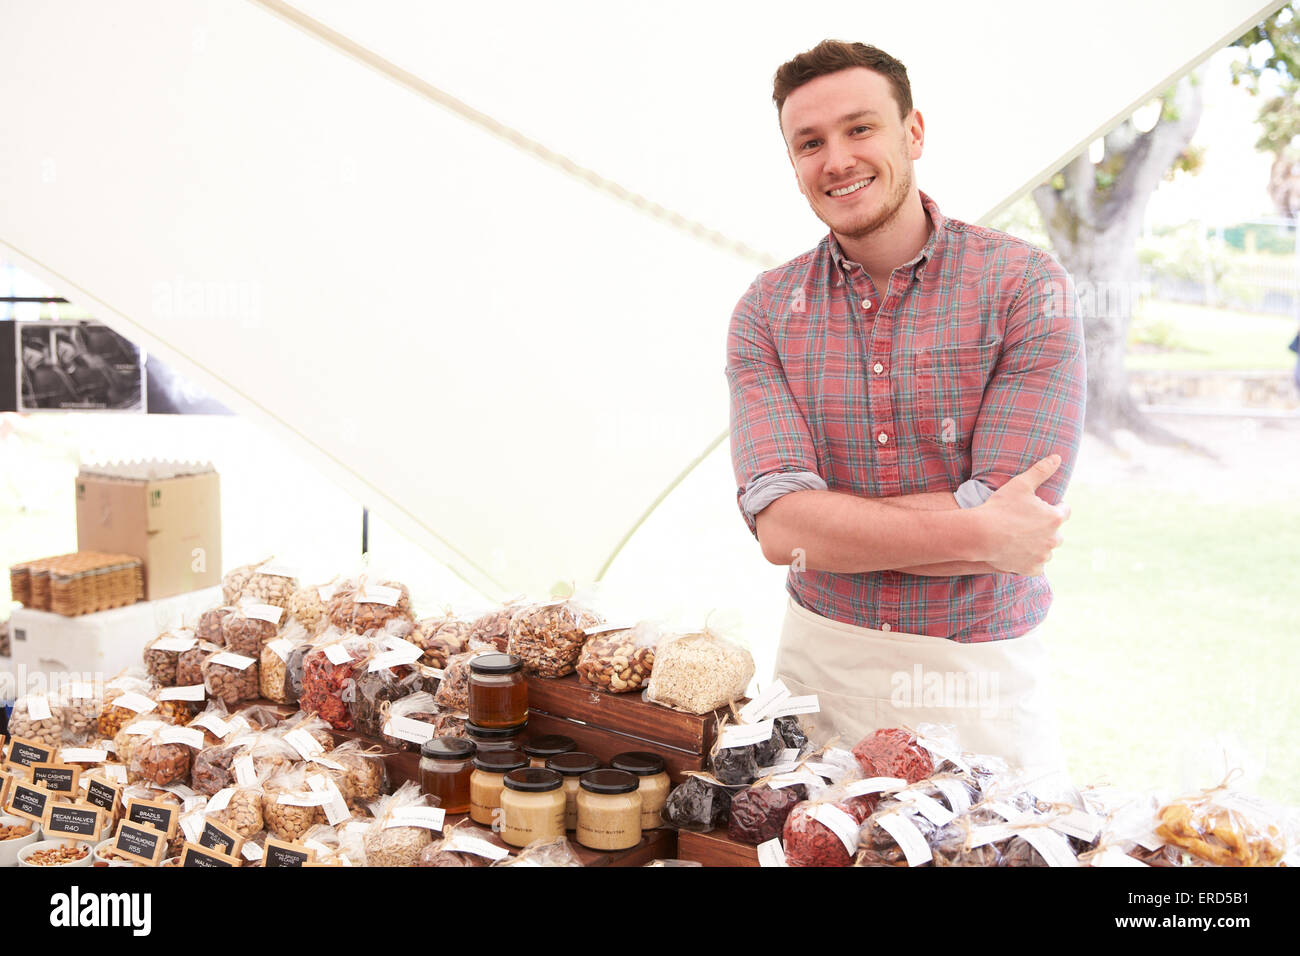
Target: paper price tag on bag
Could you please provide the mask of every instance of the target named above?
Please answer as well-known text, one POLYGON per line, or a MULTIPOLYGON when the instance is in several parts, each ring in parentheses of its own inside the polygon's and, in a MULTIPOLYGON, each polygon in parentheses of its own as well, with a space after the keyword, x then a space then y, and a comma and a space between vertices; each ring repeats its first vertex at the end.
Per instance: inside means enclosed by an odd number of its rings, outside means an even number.
POLYGON ((409 718, 399 716, 390 718, 383 728, 383 733, 388 736, 418 744, 422 744, 432 739, 436 734, 436 728, 431 724, 409 718))
POLYGON ((467 835, 461 832, 453 832, 448 840, 446 849, 455 852, 461 852, 484 857, 494 861, 502 859, 509 856, 509 851, 480 838, 467 835))
POLYGON ((26 699, 27 709, 30 719, 37 721, 43 721, 52 719, 52 714, 48 698, 44 695, 29 695, 26 699))
POLYGON ((208 659, 209 663, 217 664, 241 671, 246 669, 257 661, 252 658, 230 652, 223 652, 214 655, 208 659))
POLYGON ((748 723, 753 723, 772 716, 768 711, 790 697, 791 693, 784 683, 779 679, 739 710, 740 719, 748 723))
POLYGON ((351 655, 343 645, 339 644, 332 644, 325 648, 325 654, 328 660, 336 666, 342 666, 354 660, 351 655))
POLYGON ((440 808, 414 807, 404 807, 393 810, 384 826, 384 829, 396 827, 418 827, 436 831, 442 831, 446 812, 440 808))
POLYGON ((234 760, 233 766, 237 782, 241 788, 255 788, 259 785, 252 756, 246 754, 234 760))
POLYGON ((892 792, 901 790, 907 786, 907 782, 904 778, 882 777, 873 777, 854 782, 845 786, 845 796, 851 798, 876 793, 892 792))
POLYGON ((854 818, 844 811, 830 804, 820 804, 813 808, 810 815, 814 820, 823 824, 839 838, 850 856, 855 854, 859 839, 860 826, 854 818))
POLYGON ((758 862, 760 867, 787 867, 788 865, 780 838, 776 838, 757 845, 758 862))
POLYGON ((930 779, 934 784, 948 800, 953 811, 960 814, 969 809, 971 805, 969 792, 964 784, 955 778, 934 777, 930 779))
POLYGON ((287 638, 280 638, 267 642, 265 646, 271 650, 283 661, 287 663, 294 646, 293 642, 287 638))
POLYGON ((1040 854, 1050 867, 1065 867, 1070 868, 1080 866, 1079 862, 1063 835, 1045 827, 1037 826, 1028 826, 1020 829, 1017 833, 1040 854))
POLYGON ((929 845, 913 822, 900 814, 889 813, 876 817, 876 822, 892 836, 903 851, 909 866, 920 866, 932 862, 932 855, 929 845))
POLYGON ((185 727, 168 726, 163 728, 158 734, 163 743, 176 744, 181 744, 200 751, 205 747, 203 734, 201 730, 185 727))
POLYGON ((208 801, 206 807, 206 811, 210 813, 218 812, 227 809, 232 798, 235 793, 235 788, 231 787, 226 787, 213 795, 208 801))
POLYGON ((240 607, 245 617, 262 621, 278 626, 283 616, 283 608, 274 605, 258 604, 251 604, 240 607))
POLYGON ((163 688, 158 691, 158 697, 160 701, 166 701, 175 700, 193 702, 202 702, 206 696, 206 689, 204 684, 191 685, 163 688))
POLYGON ((903 790, 894 795, 901 802, 913 804, 920 813, 937 826, 942 827, 956 819, 956 815, 930 796, 915 791, 903 790))
POLYGON ((135 692, 130 692, 121 695, 106 704, 106 706, 115 706, 134 711, 141 714, 150 712, 156 708, 157 703, 148 697, 135 692))
POLYGON ((767 742, 773 735, 773 720, 767 720, 752 724, 729 725, 720 732, 717 745, 719 749, 728 749, 757 744, 767 742))
POLYGON ((197 639, 193 637, 168 636, 157 639, 148 649, 167 652, 182 653, 191 649, 197 644, 197 639))
POLYGON ((215 736, 219 738, 224 738, 228 734, 230 729, 224 720, 214 713, 210 713, 202 716, 193 721, 190 726, 207 729, 215 736))
POLYGON ((773 717, 782 717, 816 713, 820 712, 819 698, 815 695, 805 695, 807 696, 791 697, 781 703, 771 715, 773 717))
POLYGON ((324 747, 304 729, 296 729, 284 735, 283 739, 293 747, 305 761, 324 752, 324 747))
POLYGON ((401 597, 401 592, 398 588, 367 584, 363 589, 358 591, 354 596, 354 603, 373 603, 393 607, 397 606, 401 597))

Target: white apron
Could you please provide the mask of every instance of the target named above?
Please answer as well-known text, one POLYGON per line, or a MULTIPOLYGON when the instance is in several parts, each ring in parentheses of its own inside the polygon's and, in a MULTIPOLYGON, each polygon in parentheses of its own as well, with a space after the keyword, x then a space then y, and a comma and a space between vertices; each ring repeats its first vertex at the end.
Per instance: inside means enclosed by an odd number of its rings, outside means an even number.
POLYGON ((790 599, 776 660, 776 674, 794 695, 817 694, 821 711, 801 718, 810 728, 810 739, 819 744, 838 734, 838 746, 849 748, 875 729, 928 723, 954 726, 962 751, 998 755, 1014 767, 1024 768, 1044 788, 1069 785, 1049 683, 1048 658, 1040 627, 1015 639, 967 644, 926 636, 865 628, 823 617, 790 599))

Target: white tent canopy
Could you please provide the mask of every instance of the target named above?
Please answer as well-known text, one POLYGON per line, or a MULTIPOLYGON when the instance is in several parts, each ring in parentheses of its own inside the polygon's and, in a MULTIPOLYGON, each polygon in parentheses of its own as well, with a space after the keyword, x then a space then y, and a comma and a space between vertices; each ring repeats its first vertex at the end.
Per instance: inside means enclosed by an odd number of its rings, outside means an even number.
MULTIPOLYGON (((723 337, 732 306, 764 260, 736 244, 783 259, 810 247, 824 231, 795 191, 769 99, 774 66, 826 36, 867 40, 906 62, 928 130, 918 181, 952 216, 976 220, 1035 182, 1127 112, 1278 5, 1240 0, 1187 0, 1172 16, 1166 3, 1099 0, 1082 15, 1077 4, 941 2, 916 10, 775 4, 629 6, 500 4, 463 9, 414 2, 159 0, 120 4, 10 0, 0 10, 0 94, 6 126, 0 153, 0 250, 278 435, 487 594, 542 590, 558 578, 597 578, 649 509, 718 442, 726 426, 723 337), (561 166, 559 154, 599 176, 585 178, 561 166)), ((758 559, 725 489, 719 489, 714 548, 758 559)))

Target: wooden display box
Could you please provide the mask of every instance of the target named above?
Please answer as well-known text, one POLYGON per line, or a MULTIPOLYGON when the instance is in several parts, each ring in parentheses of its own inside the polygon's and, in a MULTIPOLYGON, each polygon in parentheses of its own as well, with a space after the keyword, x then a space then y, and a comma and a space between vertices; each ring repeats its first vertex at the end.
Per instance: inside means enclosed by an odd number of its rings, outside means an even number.
POLYGON ((757 851, 755 846, 730 839, 724 827, 701 833, 683 830, 678 832, 678 858, 688 861, 698 862, 707 867, 759 867, 757 851))
POLYGON ((639 751, 654 753, 664 758, 672 784, 681 784, 683 771, 705 769, 716 735, 719 717, 730 712, 725 707, 706 715, 692 715, 643 701, 639 692, 624 694, 609 694, 583 686, 575 673, 561 679, 528 677, 529 720, 528 735, 563 734, 574 739, 580 750, 592 753, 603 762, 622 752, 639 751))

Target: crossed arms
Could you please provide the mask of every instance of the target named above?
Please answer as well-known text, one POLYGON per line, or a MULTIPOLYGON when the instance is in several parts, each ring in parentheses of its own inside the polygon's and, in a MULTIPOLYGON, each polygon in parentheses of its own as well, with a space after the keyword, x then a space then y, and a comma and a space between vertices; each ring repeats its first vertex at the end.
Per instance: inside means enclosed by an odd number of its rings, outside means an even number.
MULTIPOLYGON (((1068 275, 1049 257, 1036 252, 1030 259, 1021 290, 1007 318, 1000 355, 986 387, 971 438, 972 479, 993 493, 977 506, 963 508, 949 490, 875 499, 836 491, 809 489, 785 493, 748 518, 769 562, 789 565, 797 548, 807 570, 855 573, 892 569, 930 577, 988 573, 1039 574, 1062 539, 1059 529, 1070 512, 1061 502, 1077 451, 1082 424, 1085 383, 1082 332, 1068 275)), ((733 461, 741 488, 772 472, 818 472, 812 435, 791 392, 763 314, 757 288, 752 286, 733 316, 728 352, 728 378, 731 386, 733 461)))

